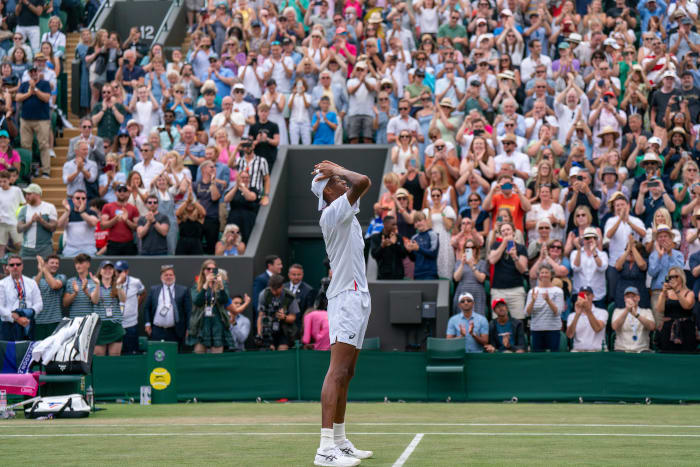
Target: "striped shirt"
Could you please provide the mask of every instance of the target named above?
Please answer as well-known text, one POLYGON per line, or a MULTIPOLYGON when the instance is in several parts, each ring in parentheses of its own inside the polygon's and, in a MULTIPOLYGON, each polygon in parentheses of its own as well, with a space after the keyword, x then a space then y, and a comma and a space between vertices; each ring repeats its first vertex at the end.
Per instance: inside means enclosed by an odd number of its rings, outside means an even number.
MULTIPOLYGON (((80 280, 77 276, 69 279, 66 285, 66 292, 72 293, 74 292, 73 285, 78 280, 79 290, 75 298, 69 308, 69 317, 72 318, 84 316, 93 312, 93 304, 89 297, 82 289, 80 280)), ((88 294, 94 290, 95 286, 94 282, 90 279, 86 279, 87 283, 87 288, 88 294)))
POLYGON ((541 287, 537 287, 530 290, 527 295, 526 305, 526 309, 532 301, 533 290, 537 289, 538 295, 535 301, 531 318, 531 330, 536 331, 548 331, 561 329, 561 315, 564 309, 564 296, 562 288, 552 286, 547 288, 541 287), (549 296, 550 300, 556 305, 558 311, 555 315, 552 310, 544 298, 545 291, 549 296))
POLYGON ((250 175, 250 186, 258 190, 259 193, 264 194, 264 177, 270 174, 267 160, 256 155, 251 161, 247 161, 245 157, 240 157, 238 164, 238 171, 247 171, 250 175))
POLYGON ((107 288, 101 285, 100 290, 100 298, 97 304, 93 305, 93 311, 98 314, 101 320, 121 323, 123 317, 118 296, 111 296, 112 289, 111 287, 107 288))
POLYGON ((36 324, 51 324, 60 322, 62 319, 62 297, 65 291, 67 277, 63 274, 57 274, 53 277, 62 283, 61 287, 55 290, 51 288, 43 276, 38 284, 43 303, 43 309, 41 313, 36 316, 36 324))

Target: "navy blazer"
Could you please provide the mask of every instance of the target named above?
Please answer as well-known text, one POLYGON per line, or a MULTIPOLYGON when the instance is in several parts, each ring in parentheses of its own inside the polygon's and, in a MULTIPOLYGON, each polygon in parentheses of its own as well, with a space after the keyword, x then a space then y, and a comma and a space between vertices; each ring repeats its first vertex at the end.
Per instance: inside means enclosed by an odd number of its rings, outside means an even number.
MULTIPOLYGON (((190 316, 192 309, 192 300, 189 288, 182 285, 174 284, 174 299, 176 308, 175 323, 176 333, 180 339, 184 339, 189 323, 190 316)), ((144 307, 144 322, 154 324, 154 318, 158 308, 158 304, 163 286, 161 283, 150 288, 144 307)))
POLYGON ((269 276, 266 270, 262 273, 254 278, 253 287, 252 303, 253 307, 253 317, 257 316, 258 308, 258 301, 260 293, 268 286, 269 279, 270 275, 269 276))

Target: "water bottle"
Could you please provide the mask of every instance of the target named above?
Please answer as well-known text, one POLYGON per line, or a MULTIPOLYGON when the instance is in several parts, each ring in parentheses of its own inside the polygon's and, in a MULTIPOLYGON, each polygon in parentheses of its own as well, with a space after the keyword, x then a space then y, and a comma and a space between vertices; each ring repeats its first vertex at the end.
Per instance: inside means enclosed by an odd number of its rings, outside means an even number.
POLYGON ((92 385, 88 386, 86 394, 87 402, 90 407, 92 412, 94 412, 94 391, 92 385))
POLYGON ((0 415, 4 414, 6 412, 7 408, 7 397, 6 390, 0 390, 0 415))

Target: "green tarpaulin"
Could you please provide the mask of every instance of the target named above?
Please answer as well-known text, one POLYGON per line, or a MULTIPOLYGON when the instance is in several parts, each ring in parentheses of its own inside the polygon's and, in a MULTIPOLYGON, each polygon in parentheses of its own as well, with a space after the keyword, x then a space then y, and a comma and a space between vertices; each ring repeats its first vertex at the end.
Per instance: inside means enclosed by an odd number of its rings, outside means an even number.
MULTIPOLYGON (((430 400, 445 400, 448 396, 457 401, 502 401, 517 397, 519 401, 575 401, 582 397, 585 401, 615 401, 620 400, 641 402, 648 398, 655 402, 700 401, 700 359, 695 355, 645 354, 606 353, 482 354, 467 355, 465 359, 464 385, 452 374, 431 374, 430 400)), ((329 353, 300 350, 292 350, 285 352, 250 352, 213 355, 180 354, 177 359, 178 400, 197 399, 201 401, 252 401, 259 397, 263 399, 319 400, 321 385, 328 365, 329 353)), ((392 400, 426 400, 425 354, 421 353, 389 352, 362 352, 356 374, 351 384, 349 397, 353 400, 382 401, 386 397, 392 400)), ((94 385, 97 398, 103 400, 131 397, 138 398, 140 385, 148 385, 145 356, 94 357, 94 385)))

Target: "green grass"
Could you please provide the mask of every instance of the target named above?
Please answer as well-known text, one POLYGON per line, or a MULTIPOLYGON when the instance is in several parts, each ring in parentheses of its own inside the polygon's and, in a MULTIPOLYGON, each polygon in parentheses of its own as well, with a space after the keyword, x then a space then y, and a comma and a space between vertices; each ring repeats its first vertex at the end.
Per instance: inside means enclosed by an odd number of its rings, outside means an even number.
MULTIPOLYGON (((589 404, 494 404, 350 403, 348 410, 347 429, 353 442, 362 449, 374 450, 375 458, 363 461, 362 466, 391 466, 418 432, 425 434, 405 466, 517 465, 697 465, 700 448, 700 406, 589 404), (588 425, 631 425, 627 426, 583 426, 588 425)), ((3 465, 192 465, 293 466, 311 465, 319 436, 320 405, 316 403, 260 404, 238 403, 210 403, 148 406, 110 404, 87 419, 40 421, 22 419, 0 421, 3 465)))

